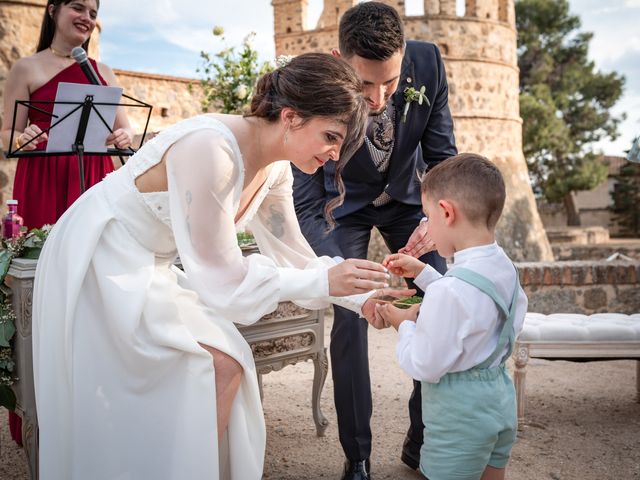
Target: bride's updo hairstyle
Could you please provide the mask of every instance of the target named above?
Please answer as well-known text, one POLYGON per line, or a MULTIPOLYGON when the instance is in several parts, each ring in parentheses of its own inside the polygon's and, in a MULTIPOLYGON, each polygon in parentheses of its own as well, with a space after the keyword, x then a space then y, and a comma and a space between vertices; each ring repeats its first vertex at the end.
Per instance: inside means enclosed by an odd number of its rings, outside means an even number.
POLYGON ((287 64, 261 77, 256 86, 253 96, 249 115, 273 121, 277 121, 283 108, 288 107, 294 110, 304 123, 314 117, 321 117, 338 121, 346 125, 346 135, 336 167, 335 181, 339 196, 327 203, 324 210, 325 217, 332 229, 336 225, 331 212, 344 202, 344 185, 340 174, 347 162, 363 142, 368 111, 368 107, 362 93, 362 83, 355 71, 344 61, 329 54, 317 53, 307 53, 295 57, 287 64))

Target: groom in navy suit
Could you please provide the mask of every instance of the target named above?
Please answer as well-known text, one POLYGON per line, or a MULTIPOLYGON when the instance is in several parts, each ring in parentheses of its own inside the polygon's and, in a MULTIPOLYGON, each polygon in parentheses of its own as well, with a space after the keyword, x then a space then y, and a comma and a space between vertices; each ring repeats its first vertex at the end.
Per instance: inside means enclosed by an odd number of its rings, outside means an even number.
MULTIPOLYGON (((417 172, 425 171, 457 152, 453 132, 453 123, 448 104, 448 87, 443 63, 438 48, 432 43, 405 41, 402 20, 394 8, 378 2, 365 2, 351 8, 342 17, 339 28, 339 51, 333 51, 353 66, 363 80, 365 96, 371 109, 365 142, 347 164, 342 173, 346 194, 342 206, 335 210, 336 228, 328 233, 323 211, 325 204, 338 195, 335 179, 335 162, 329 162, 314 175, 307 175, 294 168, 294 197, 298 219, 305 236, 317 254, 350 258, 366 258, 372 228, 377 227, 391 253, 399 251, 419 257, 442 273, 447 269, 444 259, 435 252, 428 236, 428 224, 423 217, 417 172), (422 86, 425 98, 418 100, 422 86)), ((372 403, 368 361, 367 322, 353 313, 336 306, 330 349, 340 441, 346 457, 343 479, 369 480, 370 476, 371 428, 372 403)), ((420 382, 415 382, 409 405, 411 423, 402 451, 401 460, 413 469, 418 468, 422 433, 420 382)))

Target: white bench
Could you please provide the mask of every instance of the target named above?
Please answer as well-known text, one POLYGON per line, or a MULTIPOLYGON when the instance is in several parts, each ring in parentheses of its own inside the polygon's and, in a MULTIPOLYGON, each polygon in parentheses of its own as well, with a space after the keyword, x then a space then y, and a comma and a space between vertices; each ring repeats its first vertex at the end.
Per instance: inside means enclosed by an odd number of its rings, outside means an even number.
POLYGON ((629 315, 613 313, 603 313, 590 315, 572 314, 555 314, 545 315, 537 313, 527 313, 523 329, 516 341, 513 354, 515 362, 514 382, 516 387, 518 416, 520 426, 525 422, 525 390, 526 368, 529 358, 559 359, 580 361, 595 360, 638 359, 636 383, 637 393, 637 401, 640 402, 640 314, 629 315))

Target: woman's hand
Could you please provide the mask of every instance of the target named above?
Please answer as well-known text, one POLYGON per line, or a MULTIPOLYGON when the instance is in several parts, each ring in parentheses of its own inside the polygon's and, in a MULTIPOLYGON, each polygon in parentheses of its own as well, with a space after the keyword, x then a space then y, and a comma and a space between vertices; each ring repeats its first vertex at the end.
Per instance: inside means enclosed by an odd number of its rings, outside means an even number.
POLYGON ((416 294, 416 289, 394 289, 384 288, 386 289, 379 290, 373 295, 366 300, 362 307, 362 314, 373 327, 377 329, 381 329, 390 326, 385 324, 382 320, 376 318, 376 305, 380 304, 378 299, 381 297, 390 296, 397 298, 409 297, 416 294))
POLYGON ((425 264, 416 258, 402 253, 399 253, 386 256, 382 263, 392 274, 408 278, 416 278, 425 267, 425 264))
POLYGON ((407 320, 415 322, 417 318, 420 307, 420 304, 416 304, 407 309, 401 309, 396 307, 391 304, 383 304, 377 303, 375 307, 376 324, 383 324, 386 326, 392 326, 397 330, 403 321, 407 320))
POLYGON ((16 138, 17 143, 20 145, 22 150, 27 151, 31 151, 36 149, 38 144, 47 140, 48 140, 48 135, 44 133, 31 143, 25 146, 30 140, 38 136, 42 131, 37 125, 31 124, 18 136, 16 138))
POLYGON ((123 128, 118 128, 112 133, 107 137, 105 144, 108 145, 114 144, 116 148, 121 149, 129 148, 132 144, 132 137, 130 132, 123 128))
POLYGON ((436 245, 430 238, 428 235, 428 221, 421 221, 410 237, 406 245, 397 252, 407 254, 416 258, 417 258, 431 251, 436 250, 436 245))
POLYGON ((381 265, 377 263, 362 259, 348 259, 328 269, 329 293, 332 296, 344 296, 364 293, 369 291, 388 287, 388 281, 390 277, 386 269, 381 265))

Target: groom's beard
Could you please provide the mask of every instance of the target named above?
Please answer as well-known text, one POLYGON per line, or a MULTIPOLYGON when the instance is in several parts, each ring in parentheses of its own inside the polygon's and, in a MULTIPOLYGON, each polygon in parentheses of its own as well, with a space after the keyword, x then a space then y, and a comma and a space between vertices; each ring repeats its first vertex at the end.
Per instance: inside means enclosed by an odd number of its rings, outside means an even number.
POLYGON ((377 116, 381 114, 387 107, 387 103, 385 103, 380 109, 376 110, 369 109, 369 116, 377 116))

